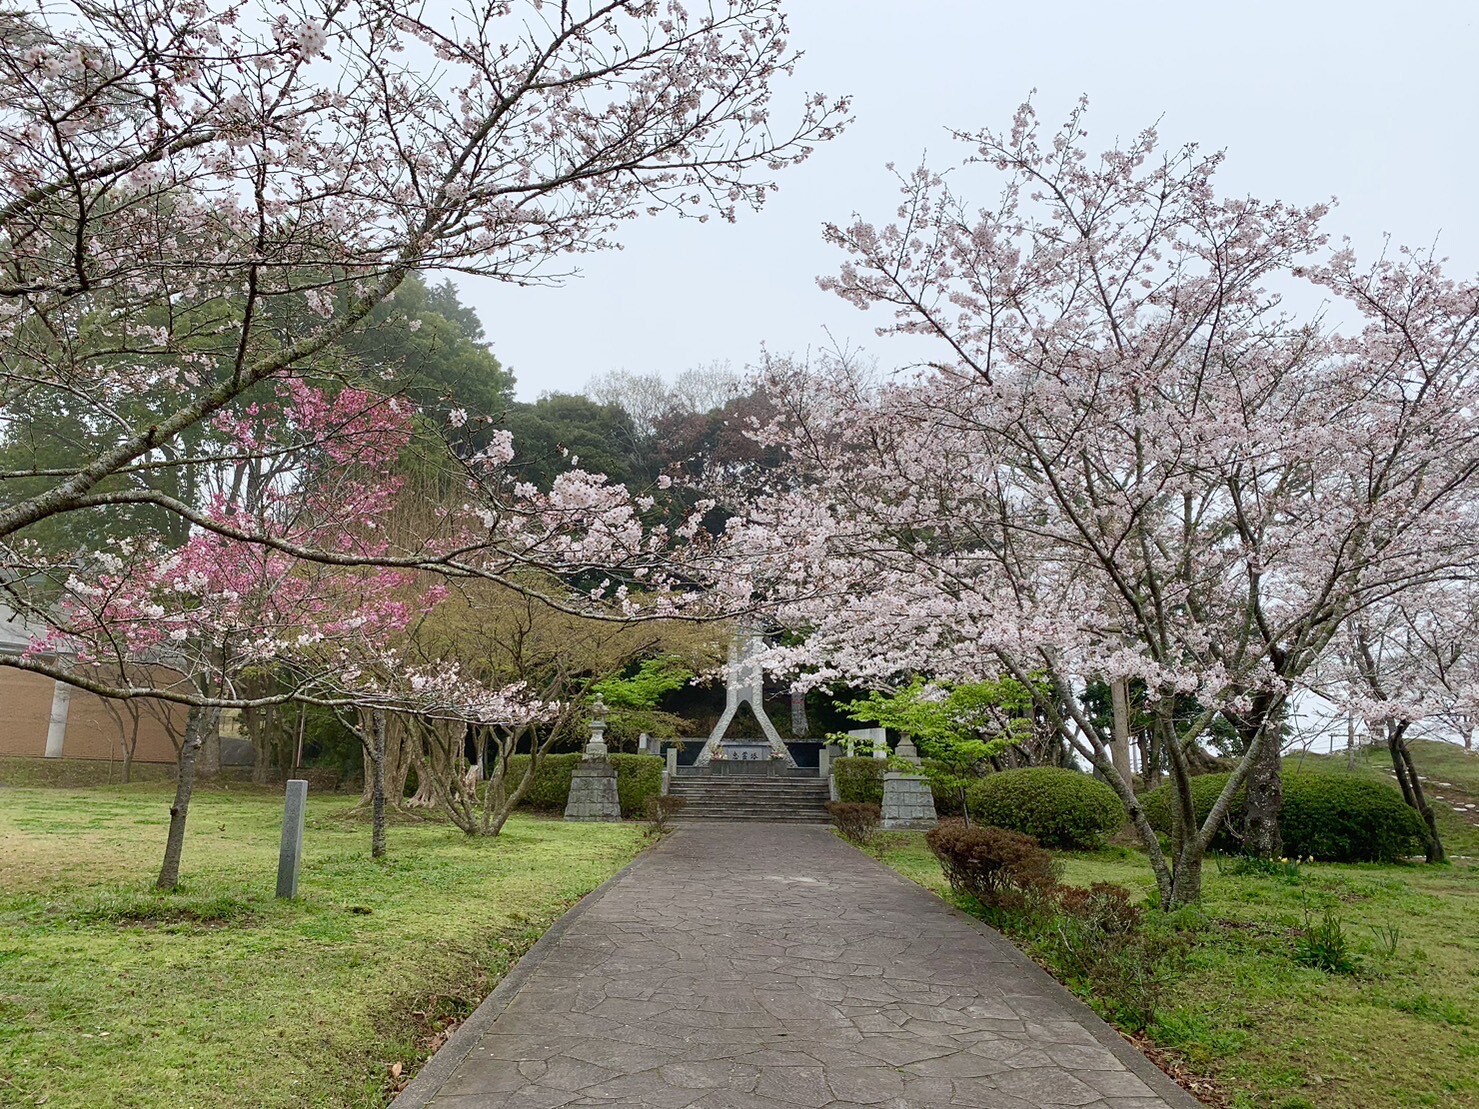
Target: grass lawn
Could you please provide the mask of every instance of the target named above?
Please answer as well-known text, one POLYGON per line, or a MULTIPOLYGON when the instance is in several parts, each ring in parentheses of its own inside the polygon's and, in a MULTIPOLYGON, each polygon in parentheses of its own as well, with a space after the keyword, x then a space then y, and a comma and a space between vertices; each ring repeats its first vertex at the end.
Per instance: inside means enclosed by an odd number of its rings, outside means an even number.
MULTIPOLYGON (((1375 1109, 1402 1106, 1479 1106, 1479 865, 1462 860, 1444 867, 1312 864, 1293 877, 1234 876, 1208 861, 1202 909, 1178 915, 1194 942, 1184 973, 1170 989, 1164 1009, 1148 1034, 1155 1043, 1180 1055, 1191 1071, 1212 1078, 1236 1107, 1375 1109), (1360 961, 1353 975, 1331 974, 1296 962, 1295 943, 1308 917, 1318 922, 1327 908, 1334 908, 1360 961), (1395 953, 1388 952, 1380 929, 1397 928, 1395 953)), ((1114 882, 1145 895, 1155 887, 1147 865, 1136 850, 1112 848, 1097 853, 1064 855, 1066 883, 1114 882)), ((908 877, 951 899, 939 868, 919 832, 880 835, 872 853, 908 877)), ((1460 841, 1473 832, 1450 812, 1444 818, 1460 841)), ((1435 776, 1455 782, 1451 769, 1435 776)))
POLYGON ((181 891, 163 896, 150 891, 162 853, 172 786, 156 783, 86 789, 0 787, 0 1105, 95 1106, 380 1106, 391 1086, 390 1067, 419 1063, 445 1021, 465 1014, 554 919, 634 857, 642 848, 642 829, 632 825, 572 825, 516 815, 497 840, 477 841, 442 823, 393 824, 387 862, 370 860, 368 825, 343 817, 353 799, 340 795, 310 800, 301 899, 291 904, 273 898, 281 817, 280 795, 248 791, 198 793, 192 807, 181 891))

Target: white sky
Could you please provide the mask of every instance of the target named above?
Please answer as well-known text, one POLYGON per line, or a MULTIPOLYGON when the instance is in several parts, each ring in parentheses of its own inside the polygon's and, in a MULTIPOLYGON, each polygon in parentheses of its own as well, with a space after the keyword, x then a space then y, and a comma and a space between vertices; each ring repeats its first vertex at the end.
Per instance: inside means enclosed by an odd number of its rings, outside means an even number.
POLYGON ((1081 92, 1090 98, 1090 145, 1098 149, 1161 118, 1162 140, 1227 149, 1220 189, 1301 203, 1339 198, 1327 228, 1353 239, 1365 256, 1379 249, 1383 232, 1414 246, 1437 242, 1458 276, 1479 272, 1479 193, 1473 187, 1479 144, 1479 4, 1452 0, 1190 3, 1185 0, 1058 0, 1051 4, 966 3, 955 0, 791 0, 792 43, 806 51, 795 86, 777 98, 780 109, 811 89, 853 94, 856 122, 841 139, 821 147, 804 166, 779 175, 781 189, 762 212, 732 225, 654 220, 628 225, 623 252, 583 259, 583 274, 559 289, 523 289, 475 279, 460 279, 465 299, 478 309, 499 358, 517 374, 520 398, 578 389, 592 374, 613 368, 674 374, 699 363, 728 359, 737 368, 755 360, 763 343, 778 353, 827 346, 827 333, 874 352, 886 368, 908 357, 898 340, 878 340, 869 317, 816 287, 816 276, 835 270, 839 253, 821 242, 820 225, 856 213, 883 223, 897 204, 886 162, 913 166, 927 147, 937 169, 958 159, 944 128, 1004 127, 1031 89, 1044 125, 1056 125, 1081 92))

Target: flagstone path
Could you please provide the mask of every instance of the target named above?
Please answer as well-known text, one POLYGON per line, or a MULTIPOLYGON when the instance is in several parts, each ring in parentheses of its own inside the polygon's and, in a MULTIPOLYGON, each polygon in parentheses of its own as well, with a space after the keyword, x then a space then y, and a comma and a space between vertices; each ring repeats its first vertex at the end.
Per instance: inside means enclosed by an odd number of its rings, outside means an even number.
POLYGON ((584 902, 551 930, 397 1099, 393 1109, 554 1109, 600 1105, 665 1109, 912 1109, 916 1107, 1180 1109, 1198 1104, 1007 941, 819 828, 793 825, 699 823, 685 826, 584 902))

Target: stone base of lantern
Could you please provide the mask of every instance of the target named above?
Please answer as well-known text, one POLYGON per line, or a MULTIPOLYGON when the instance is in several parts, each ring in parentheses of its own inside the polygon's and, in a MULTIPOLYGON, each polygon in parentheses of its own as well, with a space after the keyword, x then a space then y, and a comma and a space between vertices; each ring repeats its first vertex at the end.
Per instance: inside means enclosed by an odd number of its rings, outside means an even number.
POLYGON ((616 770, 609 757, 582 758, 574 769, 564 819, 577 822, 612 822, 621 820, 616 770))
POLYGON ((938 822, 932 792, 924 776, 894 772, 884 774, 884 789, 882 807, 882 827, 887 830, 912 829, 927 829, 935 827, 938 822))

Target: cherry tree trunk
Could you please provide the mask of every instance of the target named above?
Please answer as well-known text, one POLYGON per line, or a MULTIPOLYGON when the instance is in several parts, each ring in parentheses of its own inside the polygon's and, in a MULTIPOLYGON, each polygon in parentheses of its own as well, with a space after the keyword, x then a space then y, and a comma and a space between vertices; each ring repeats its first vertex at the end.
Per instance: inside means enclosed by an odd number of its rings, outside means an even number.
MULTIPOLYGON (((404 721, 399 714, 382 714, 382 723, 385 733, 385 763, 383 771, 383 787, 389 806, 400 807, 403 803, 405 788, 416 760, 412 738, 404 721)), ((367 760, 362 787, 361 807, 372 807, 375 786, 372 768, 367 760)), ((362 741, 367 745, 367 758, 373 723, 366 718, 361 721, 362 741)))
POLYGON ((213 777, 221 772, 221 739, 218 727, 210 729, 208 734, 203 739, 198 758, 196 770, 199 776, 207 778, 213 777))
POLYGON ((1129 729, 1129 709, 1128 684, 1125 679, 1115 679, 1110 682, 1112 709, 1112 730, 1111 760, 1116 771, 1127 785, 1132 784, 1133 776, 1129 729))
POLYGON ((139 740, 140 720, 137 702, 128 702, 127 706, 131 714, 130 728, 129 733, 123 745, 122 783, 130 784, 133 762, 139 740))
POLYGON ((1203 868, 1205 852, 1198 846, 1189 842, 1180 853, 1173 873, 1170 899, 1164 907, 1168 909, 1174 909, 1195 903, 1201 899, 1203 868))
POLYGON ((169 891, 178 887, 180 867, 188 811, 196 778, 197 758, 205 738, 217 726, 220 710, 215 708, 192 706, 189 713, 185 739, 180 751, 175 799, 170 810, 170 821, 163 864, 156 885, 157 889, 169 891))
POLYGON ((372 828, 372 858, 384 858, 387 852, 385 768, 387 751, 387 730, 384 712, 377 710, 371 713, 370 761, 372 828))
POLYGON ((1424 788, 1405 738, 1407 723, 1389 724, 1387 729, 1388 747, 1396 776, 1406 802, 1422 816, 1426 829, 1426 858, 1429 863, 1442 862, 1447 857, 1437 827, 1435 815, 1427 800, 1424 788))
POLYGON ((1245 850, 1249 855, 1265 858, 1280 858, 1283 854, 1283 845, 1279 822, 1283 803, 1281 773, 1281 745, 1275 728, 1263 735, 1249 771, 1247 782, 1247 800, 1244 826, 1245 850))

